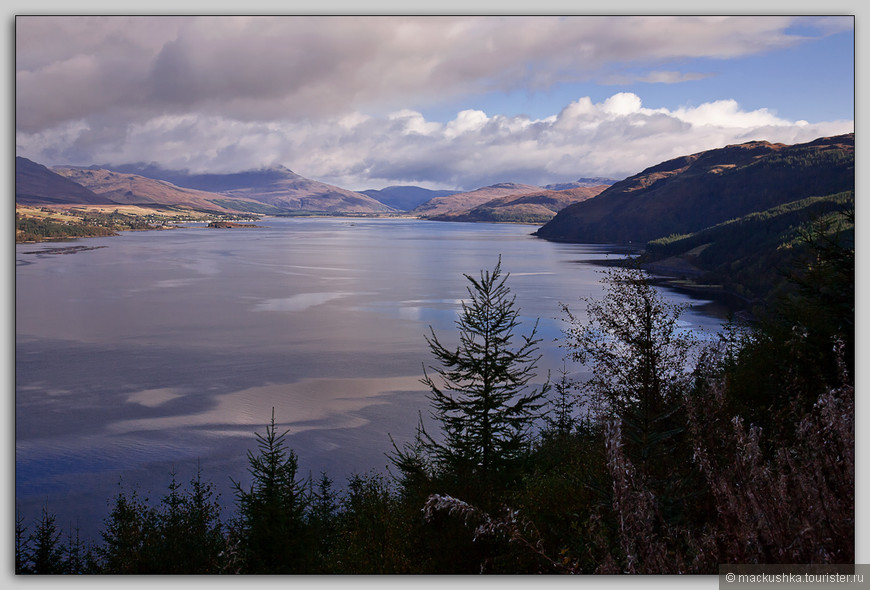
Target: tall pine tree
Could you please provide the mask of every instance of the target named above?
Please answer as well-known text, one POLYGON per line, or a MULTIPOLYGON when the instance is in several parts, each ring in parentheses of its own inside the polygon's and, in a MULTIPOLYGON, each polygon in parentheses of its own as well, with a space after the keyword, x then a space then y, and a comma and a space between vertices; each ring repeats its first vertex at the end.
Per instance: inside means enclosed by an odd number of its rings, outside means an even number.
POLYGON ((240 546, 241 573, 270 574, 285 573, 308 573, 315 549, 308 538, 305 514, 308 502, 304 481, 297 480, 298 461, 295 452, 285 446, 284 438, 288 432, 278 433, 273 408, 271 421, 264 436, 257 432, 259 454, 248 452, 249 470, 252 477, 250 488, 246 491, 239 482, 234 482, 239 510, 239 517, 234 530, 240 546))
POLYGON ((528 335, 518 335, 519 310, 506 282, 510 274, 502 275, 500 258, 493 271, 482 271, 478 279, 466 274, 468 295, 456 324, 459 331, 459 344, 454 348, 445 345, 431 327, 427 342, 439 365, 425 372, 423 383, 429 387, 433 416, 440 424, 444 436, 438 441, 424 432, 425 446, 440 477, 473 484, 470 489, 491 490, 493 485, 503 485, 509 479, 514 468, 529 448, 533 423, 540 413, 549 384, 549 378, 540 388, 532 385, 540 355, 538 351, 537 321, 528 335))

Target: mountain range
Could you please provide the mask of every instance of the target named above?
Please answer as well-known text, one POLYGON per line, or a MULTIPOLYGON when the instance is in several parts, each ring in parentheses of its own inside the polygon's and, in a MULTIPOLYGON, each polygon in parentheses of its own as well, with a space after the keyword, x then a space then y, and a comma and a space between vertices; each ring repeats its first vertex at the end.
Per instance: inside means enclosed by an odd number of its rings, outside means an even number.
POLYGON ((366 195, 305 178, 282 166, 240 173, 192 175, 176 171, 166 171, 153 166, 145 167, 126 166, 113 170, 97 167, 80 168, 72 167, 55 167, 54 171, 89 188, 95 192, 122 204, 158 204, 184 206, 200 210, 205 209, 270 214, 306 211, 329 213, 387 213, 395 210, 366 195))
POLYGON ((665 161, 621 181, 604 178, 581 178, 574 182, 539 186, 505 182, 465 192, 438 191, 412 186, 394 186, 357 192, 302 177, 282 166, 229 174, 190 174, 147 165, 73 167, 62 166, 51 169, 21 157, 16 157, 16 203, 24 205, 124 205, 161 206, 202 211, 278 215, 306 212, 390 215, 402 212, 425 219, 447 221, 522 222, 542 224, 535 235, 548 240, 584 243, 630 243, 643 249, 646 268, 681 278, 695 285, 716 284, 748 300, 766 297, 776 290, 785 265, 798 254, 800 237, 822 222, 828 234, 848 243, 854 241, 854 133, 792 145, 755 141, 700 152, 665 161))
POLYGON ((440 197, 433 198, 410 211, 410 214, 429 219, 434 219, 447 214, 462 211, 466 211, 498 198, 540 191, 540 187, 522 184, 506 182, 492 185, 467 192, 462 192, 440 197))
MULTIPOLYGON (((541 223, 549 219, 560 209, 600 191, 605 185, 589 188, 590 178, 564 184, 566 190, 546 190, 536 186, 511 183, 502 183, 467 192, 428 189, 415 186, 394 186, 357 192, 305 178, 282 166, 225 174, 190 174, 185 171, 164 169, 154 165, 132 164, 117 166, 57 166, 51 169, 21 157, 16 157, 16 202, 23 205, 57 205, 61 204, 162 206, 216 213, 247 213, 273 215, 301 213, 346 214, 392 214, 407 212, 418 217, 488 221, 529 221, 541 223), (471 210, 488 203, 485 210, 471 210), (518 196, 528 197, 522 201, 513 200, 518 196)), ((611 183, 616 181, 605 179, 594 179, 611 183)))
POLYGON ((114 204, 150 206, 154 205, 184 207, 204 211, 226 212, 233 211, 246 211, 258 208, 258 202, 250 199, 226 199, 214 193, 190 188, 179 187, 167 181, 148 178, 134 174, 121 173, 105 169, 66 167, 56 167, 51 171, 82 186, 98 195, 109 202, 114 204))
POLYGON ((408 211, 412 210, 433 198, 455 194, 461 191, 449 190, 435 190, 414 186, 389 186, 382 189, 367 189, 360 192, 373 198, 399 211, 408 211))

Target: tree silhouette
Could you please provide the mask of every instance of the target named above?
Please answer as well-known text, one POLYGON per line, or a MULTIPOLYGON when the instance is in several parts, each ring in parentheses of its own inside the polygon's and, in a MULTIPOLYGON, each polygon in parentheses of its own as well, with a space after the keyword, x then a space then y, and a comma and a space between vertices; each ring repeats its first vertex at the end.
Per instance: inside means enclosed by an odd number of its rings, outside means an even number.
POLYGON ((307 566, 307 555, 314 552, 314 547, 307 542, 304 518, 307 502, 304 482, 296 479, 298 466, 296 453, 285 447, 284 438, 288 431, 279 434, 276 429, 275 418, 273 407, 271 422, 267 425, 265 435, 256 432, 259 450, 257 456, 248 450, 249 471, 252 476, 252 482, 248 490, 243 489, 240 483, 234 481, 239 512, 235 530, 240 545, 241 567, 243 573, 301 573, 307 566))
POLYGON ((588 408, 599 418, 620 420, 629 453, 642 464, 669 451, 666 442, 684 429, 674 415, 684 407, 683 397, 690 383, 690 356, 695 340, 692 335, 680 330, 678 320, 686 306, 667 303, 648 281, 644 271, 633 267, 615 267, 604 271, 605 296, 597 300, 586 299, 586 320, 582 319, 562 305, 570 325, 566 331, 569 356, 574 360, 589 366, 592 375, 581 385, 581 395, 588 408))
POLYGON ((426 371, 422 382, 429 387, 433 416, 441 425, 443 439, 438 441, 424 432, 425 445, 437 470, 461 480, 468 478, 487 485, 508 474, 511 468, 528 449, 533 422, 539 416, 549 384, 549 379, 539 388, 532 387, 538 360, 537 322, 528 335, 517 336, 519 311, 506 283, 508 275, 502 275, 500 258, 493 271, 481 271, 480 278, 464 275, 471 285, 467 287, 469 298, 462 303, 462 311, 456 323, 460 335, 457 348, 447 348, 431 328, 426 341, 440 366, 432 367, 433 375, 426 371))

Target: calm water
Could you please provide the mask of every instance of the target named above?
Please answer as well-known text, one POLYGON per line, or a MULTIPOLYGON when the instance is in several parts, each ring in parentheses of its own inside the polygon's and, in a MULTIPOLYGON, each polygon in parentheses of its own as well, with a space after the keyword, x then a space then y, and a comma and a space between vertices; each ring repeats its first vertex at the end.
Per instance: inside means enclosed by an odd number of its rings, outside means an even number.
MULTIPOLYGON (((596 267, 586 262, 606 256, 603 246, 555 244, 530 237, 530 226, 443 223, 408 220, 274 219, 257 222, 262 228, 221 230, 197 226, 169 231, 129 232, 117 237, 16 246, 16 502, 28 519, 46 502, 64 530, 79 523, 84 534, 95 537, 119 482, 157 500, 165 494, 172 469, 186 482, 200 464, 205 479, 214 483, 225 504, 232 505, 230 478, 246 481, 246 450, 255 448, 254 432, 262 432, 274 406, 281 429, 289 430, 288 443, 299 455, 301 476, 326 471, 340 487, 353 472, 386 471, 391 434, 399 445, 412 436, 419 412, 428 413, 426 391, 419 382, 423 363, 431 360, 424 338, 430 324, 447 343, 453 341, 454 322, 468 283, 462 276, 493 268, 500 254, 523 319, 523 334, 538 317, 543 344, 542 372, 562 368, 560 301, 582 310, 577 298, 601 294, 596 267), (61 255, 43 251, 71 246, 95 248, 61 255)), ((721 321, 694 309, 684 316, 686 329, 715 332, 721 321)), ((684 295, 668 293, 673 301, 689 301, 684 295)))

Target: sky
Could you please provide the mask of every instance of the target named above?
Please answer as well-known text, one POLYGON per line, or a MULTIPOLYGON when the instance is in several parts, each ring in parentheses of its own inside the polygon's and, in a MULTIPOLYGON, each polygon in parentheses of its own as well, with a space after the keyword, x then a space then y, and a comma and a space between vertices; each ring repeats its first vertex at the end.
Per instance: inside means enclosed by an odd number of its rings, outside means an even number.
POLYGON ((670 158, 751 140, 794 143, 855 131, 855 18, 847 16, 231 16, 30 16, 21 11, 15 19, 15 152, 43 165, 114 165, 143 162, 194 173, 225 173, 282 165, 306 177, 358 191, 400 184, 468 191, 502 181, 541 185, 592 177, 624 178, 670 158))

